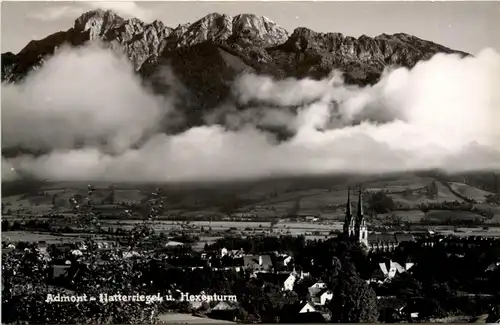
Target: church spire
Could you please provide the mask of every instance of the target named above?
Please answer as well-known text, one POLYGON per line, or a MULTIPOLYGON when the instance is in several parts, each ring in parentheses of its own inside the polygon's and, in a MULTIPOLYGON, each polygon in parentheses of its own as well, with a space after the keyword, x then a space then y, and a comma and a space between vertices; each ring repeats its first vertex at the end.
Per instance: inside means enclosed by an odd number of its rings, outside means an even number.
POLYGON ((349 217, 352 216, 351 204, 350 197, 350 187, 348 187, 348 195, 346 209, 346 217, 349 216, 349 217))
POLYGON ((344 224, 344 231, 345 233, 349 233, 350 228, 352 220, 352 211, 350 197, 350 187, 348 187, 348 196, 347 200, 345 217, 344 224))
POLYGON ((358 218, 362 218, 364 216, 363 199, 362 190, 360 185, 359 188, 358 201, 357 214, 358 218))

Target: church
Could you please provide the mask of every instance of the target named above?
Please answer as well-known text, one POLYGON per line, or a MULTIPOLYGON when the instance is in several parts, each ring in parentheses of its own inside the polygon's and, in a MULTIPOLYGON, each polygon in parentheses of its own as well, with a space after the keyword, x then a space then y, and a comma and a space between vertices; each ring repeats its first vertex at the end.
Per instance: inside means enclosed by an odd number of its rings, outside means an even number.
POLYGON ((369 233, 365 218, 363 196, 361 188, 359 188, 356 213, 354 216, 352 209, 350 188, 348 191, 348 195, 346 207, 345 218, 343 228, 344 234, 355 239, 370 252, 386 252, 394 250, 400 243, 415 240, 414 236, 412 234, 398 233, 369 233))

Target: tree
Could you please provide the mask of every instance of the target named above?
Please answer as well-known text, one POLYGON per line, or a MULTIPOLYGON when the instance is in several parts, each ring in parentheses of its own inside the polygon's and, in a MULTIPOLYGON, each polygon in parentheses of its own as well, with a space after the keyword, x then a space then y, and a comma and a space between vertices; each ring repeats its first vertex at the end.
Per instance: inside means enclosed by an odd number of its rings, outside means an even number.
POLYGON ((438 195, 439 191, 439 189, 435 180, 433 180, 431 184, 430 184, 426 187, 427 193, 429 197, 436 197, 438 195))
POLYGON ((241 294, 239 297, 240 304, 249 314, 254 316, 262 322, 273 323, 279 323, 281 311, 285 305, 295 302, 297 298, 296 295, 282 292, 280 287, 273 284, 266 283, 265 285, 260 285, 257 283, 248 283, 245 290, 241 294))
POLYGON ((359 276, 343 274, 338 284, 334 290, 334 295, 335 299, 331 300, 328 307, 332 313, 332 322, 353 323, 376 322, 379 315, 377 307, 377 300, 376 295, 372 288, 364 281, 359 276))
POLYGON ((292 218, 292 217, 296 217, 300 210, 300 198, 296 200, 293 205, 289 210, 287 214, 287 217, 292 218))
POLYGON ((107 195, 105 199, 104 198, 105 203, 110 204, 114 204, 115 202, 115 193, 114 186, 110 186, 109 190, 110 190, 109 194, 107 195))
POLYGON ((378 214, 381 214, 390 212, 394 210, 395 210, 395 204, 392 198, 388 196, 384 193, 379 191, 379 192, 372 193, 369 202, 372 209, 374 211, 378 214))

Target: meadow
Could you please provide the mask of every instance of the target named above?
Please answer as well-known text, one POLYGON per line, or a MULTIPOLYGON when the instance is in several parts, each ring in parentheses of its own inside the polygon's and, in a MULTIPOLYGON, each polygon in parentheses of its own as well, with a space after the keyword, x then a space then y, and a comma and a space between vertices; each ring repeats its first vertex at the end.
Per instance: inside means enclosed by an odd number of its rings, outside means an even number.
MULTIPOLYGON (((210 184, 118 184, 94 183, 93 201, 97 212, 102 216, 102 227, 112 227, 131 228, 138 220, 124 218, 124 212, 129 204, 140 204, 159 186, 164 196, 164 213, 155 224, 156 230, 166 232, 185 231, 203 234, 210 229, 215 233, 232 232, 250 234, 270 233, 271 229, 271 219, 278 221, 272 228, 274 234, 308 235, 322 237, 341 230, 348 193, 347 188, 362 184, 367 202, 371 193, 382 192, 397 204, 406 208, 379 215, 373 220, 370 209, 366 210, 368 223, 383 224, 384 220, 396 217, 406 222, 417 225, 424 219, 438 222, 449 219, 462 220, 474 220, 480 216, 474 212, 455 210, 434 210, 423 212, 419 207, 423 204, 466 203, 463 197, 475 200, 477 208, 493 212, 493 217, 484 222, 494 224, 500 222, 500 207, 484 202, 490 192, 455 180, 446 184, 429 175, 406 174, 402 175, 374 176, 298 178, 210 184), (437 196, 427 196, 426 188, 434 182, 437 187, 437 196), (290 214, 300 218, 296 221, 290 220, 290 214), (319 218, 315 223, 310 218, 319 218), (171 221, 180 219, 190 221, 171 221)), ((2 184, 2 202, 3 218, 9 220, 37 218, 47 218, 48 214, 62 215, 70 219, 74 217, 69 200, 76 195, 86 196, 88 188, 86 183, 61 183, 39 182, 25 186, 2 184)), ((28 238, 32 240, 66 240, 68 235, 61 239, 51 235, 20 232, 16 234, 7 234, 13 238, 28 238)), ((357 193, 352 193, 353 208, 356 204, 357 193)))

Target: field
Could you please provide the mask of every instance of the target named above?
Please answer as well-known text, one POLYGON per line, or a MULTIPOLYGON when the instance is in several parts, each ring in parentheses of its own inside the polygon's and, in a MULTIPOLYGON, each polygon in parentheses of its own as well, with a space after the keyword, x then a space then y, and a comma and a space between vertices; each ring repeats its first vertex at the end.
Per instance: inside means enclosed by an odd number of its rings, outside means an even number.
MULTIPOLYGON (((154 228, 159 231, 167 231, 188 229, 195 230, 201 230, 202 226, 206 230, 211 229, 214 231, 226 231, 232 229, 239 231, 265 231, 269 230, 271 226, 271 222, 255 222, 219 221, 194 221, 187 223, 163 221, 158 221, 154 223, 154 228)), ((300 222, 284 222, 279 222, 273 226, 273 232, 278 233, 284 233, 289 232, 294 235, 305 234, 311 232, 329 233, 333 230, 342 230, 342 222, 334 222, 327 224, 300 222)), ((142 222, 137 220, 124 221, 122 220, 110 220, 103 223, 103 227, 111 227, 132 228, 137 223, 142 222)))
POLYGON ((434 210, 436 211, 431 211, 426 214, 426 219, 430 220, 431 221, 442 221, 447 219, 460 220, 474 220, 478 218, 483 218, 479 215, 471 212, 465 211, 440 210, 434 210))
MULTIPOLYGON (((271 232, 270 219, 280 220, 271 230, 275 234, 307 235, 312 238, 316 236, 323 237, 334 231, 340 231, 345 212, 345 204, 347 200, 347 188, 362 184, 365 193, 383 192, 396 203, 407 208, 379 215, 373 223, 383 223, 385 219, 394 216, 416 225, 424 218, 434 221, 453 220, 473 220, 482 217, 472 212, 457 210, 432 210, 425 213, 418 208, 423 204, 465 203, 464 197, 479 202, 474 207, 492 213, 493 217, 484 222, 494 224, 500 222, 500 207, 485 203, 485 197, 492 193, 457 181, 449 182, 447 186, 430 175, 405 174, 380 177, 369 176, 300 178, 209 184, 182 184, 160 185, 164 196, 164 212, 155 226, 157 230, 166 232, 186 230, 201 233, 202 226, 205 232, 210 228, 215 234, 231 230, 247 234, 258 234, 271 232), (437 187, 437 195, 429 197, 427 188, 434 182, 437 187), (287 218, 291 214, 301 217, 296 223, 287 218), (172 221, 180 218, 191 222, 172 221), (220 221, 228 217, 234 221, 220 221), (320 218, 314 222, 310 218, 320 218)), ((88 190, 87 183, 59 183, 40 182, 27 184, 2 184, 4 219, 45 218, 49 213, 73 217, 69 200, 73 195, 85 196, 88 190)), ((140 204, 159 184, 107 184, 93 183, 94 190, 93 197, 96 211, 101 214, 104 227, 116 227, 131 228, 136 220, 122 218, 127 204, 140 204)), ((49 235, 30 233, 29 239, 58 240, 49 235)), ((357 197, 356 191, 351 198, 355 208, 357 197)), ((16 239, 25 235, 8 234, 16 239)), ((371 214, 370 210, 366 208, 365 213, 371 214)), ((367 193, 366 200, 370 199, 367 193)))
POLYGON ((466 184, 454 182, 451 182, 450 185, 453 189, 453 190, 470 199, 472 199, 478 202, 484 202, 486 196, 493 194, 490 192, 486 191, 473 187, 467 186, 466 184))
MULTIPOLYGON (((46 242, 47 244, 58 243, 62 243, 74 241, 83 236, 81 233, 75 234, 76 233, 60 234, 52 234, 39 232, 29 231, 2 231, 2 241, 9 242, 17 242, 21 241, 30 242, 46 242)), ((94 234, 93 238, 99 239, 94 234)))

